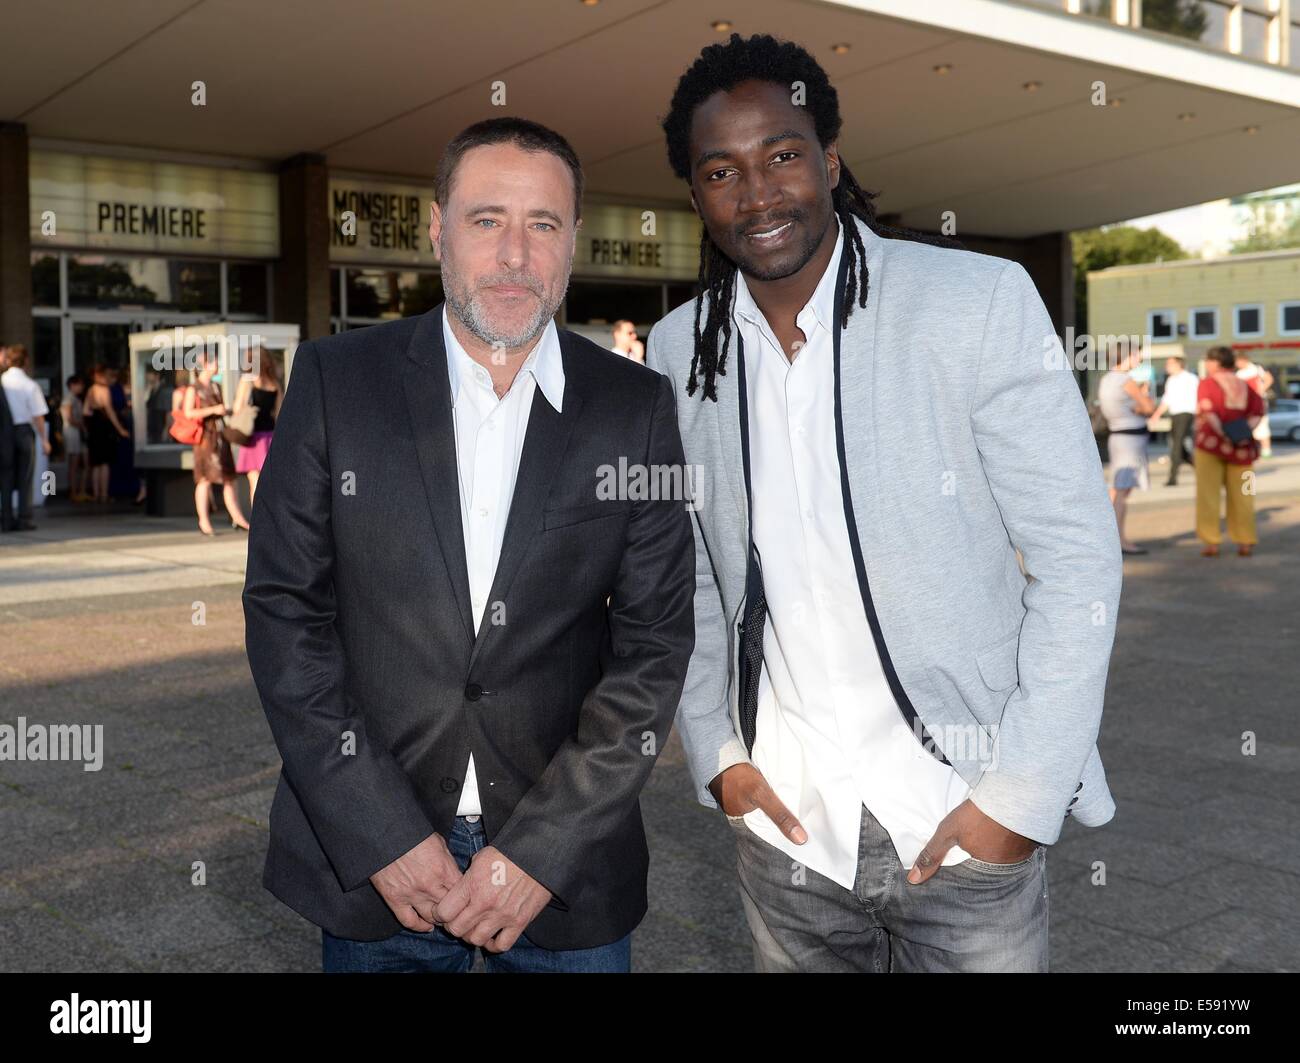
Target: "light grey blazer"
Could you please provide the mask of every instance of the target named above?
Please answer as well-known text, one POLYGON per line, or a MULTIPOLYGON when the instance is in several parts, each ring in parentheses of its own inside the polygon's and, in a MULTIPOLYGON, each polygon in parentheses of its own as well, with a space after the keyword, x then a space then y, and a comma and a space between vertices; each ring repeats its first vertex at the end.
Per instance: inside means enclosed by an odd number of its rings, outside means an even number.
MULTIPOLYGON (((870 275, 868 305, 856 306, 841 336, 840 375, 843 453, 825 455, 846 469, 869 595, 897 678, 925 728, 972 791, 971 800, 996 822, 1044 845, 1056 842, 1067 813, 1089 827, 1107 823, 1115 811, 1096 746, 1121 586, 1119 537, 1088 415, 1044 305, 1026 271, 1015 261, 879 236, 858 221, 870 275)), ((694 302, 678 307, 651 329, 646 363, 671 378, 687 463, 700 467, 695 485, 696 641, 676 719, 701 804, 716 806, 706 784, 724 768, 749 759, 741 734, 738 699, 739 623, 745 596, 749 521, 742 453, 735 326, 714 402, 684 393, 693 349, 694 302)))

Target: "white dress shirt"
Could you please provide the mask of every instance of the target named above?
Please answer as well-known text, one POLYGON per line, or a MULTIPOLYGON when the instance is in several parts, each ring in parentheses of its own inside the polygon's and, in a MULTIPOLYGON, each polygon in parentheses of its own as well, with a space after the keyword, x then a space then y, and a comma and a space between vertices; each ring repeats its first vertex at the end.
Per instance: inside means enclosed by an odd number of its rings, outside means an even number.
POLYGON ((1168 377, 1166 381, 1162 401, 1170 415, 1183 414, 1194 414, 1197 409, 1197 393, 1200 379, 1196 374, 1184 369, 1168 377))
MULTIPOLYGON (((803 846, 790 843, 759 808, 745 815, 747 827, 796 861, 851 890, 856 874, 863 804, 888 831, 903 867, 910 867, 944 816, 969 796, 970 788, 953 769, 932 757, 907 725, 886 680, 864 611, 845 519, 834 423, 833 331, 834 289, 843 242, 842 226, 836 249, 814 293, 796 319, 806 341, 791 363, 738 273, 733 317, 745 345, 754 541, 760 556, 768 610, 752 761, 809 834, 803 846)), ((955 846, 942 862, 952 865, 970 856, 955 846)))
POLYGON ((36 416, 48 416, 48 406, 42 388, 21 368, 14 366, 4 371, 0 376, 0 385, 3 389, 5 399, 8 403, 14 426, 33 425, 36 416))
MULTIPOLYGON (((558 413, 561 409, 565 378, 556 325, 550 321, 502 398, 496 396, 489 372, 470 357, 453 333, 444 309, 443 329, 454 414, 461 511, 471 604, 476 632, 480 630, 499 559, 535 391, 539 386, 545 398, 558 413)), ((482 811, 473 756, 471 752, 457 810, 457 816, 481 815, 482 811)))

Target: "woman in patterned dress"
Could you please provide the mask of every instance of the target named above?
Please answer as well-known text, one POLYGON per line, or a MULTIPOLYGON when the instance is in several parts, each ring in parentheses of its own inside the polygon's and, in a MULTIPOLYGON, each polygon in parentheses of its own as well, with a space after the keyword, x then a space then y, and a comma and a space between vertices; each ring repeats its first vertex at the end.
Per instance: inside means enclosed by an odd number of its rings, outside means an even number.
POLYGON ((212 486, 218 484, 222 487, 223 499, 233 527, 247 530, 249 526, 242 512, 235 489, 235 467, 230 445, 221 432, 224 415, 230 412, 223 400, 220 387, 212 380, 218 369, 217 359, 208 354, 200 364, 197 382, 186 391, 183 401, 183 414, 188 419, 200 419, 203 423, 202 437, 193 447, 194 460, 195 504, 200 532, 209 536, 214 534, 209 519, 212 486))
POLYGON ((1229 437, 1224 425, 1243 419, 1252 432, 1264 414, 1263 402, 1258 393, 1236 375, 1234 353, 1229 347, 1217 346, 1207 353, 1209 371, 1198 387, 1195 428, 1196 512, 1197 536, 1205 544, 1201 552, 1206 557, 1217 557, 1222 536, 1220 525, 1220 497, 1226 491, 1227 528, 1229 537, 1237 543, 1239 556, 1250 556, 1257 541, 1254 505, 1254 463, 1259 455, 1260 444, 1248 432, 1242 441, 1236 442, 1229 437))

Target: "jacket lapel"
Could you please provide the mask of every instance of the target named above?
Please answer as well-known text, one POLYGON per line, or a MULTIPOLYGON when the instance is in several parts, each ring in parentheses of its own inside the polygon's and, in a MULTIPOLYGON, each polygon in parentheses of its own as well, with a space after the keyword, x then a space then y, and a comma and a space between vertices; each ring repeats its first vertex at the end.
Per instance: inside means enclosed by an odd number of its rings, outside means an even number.
POLYGON ((442 304, 422 315, 408 349, 403 381, 405 396, 427 501, 436 538, 449 575, 457 607, 468 639, 474 639, 463 532, 452 400, 442 326, 443 308, 442 304))
POLYGON ((747 539, 749 518, 742 438, 741 402, 748 402, 743 392, 744 371, 740 363, 741 357, 738 328, 733 319, 731 335, 725 355, 729 371, 715 377, 717 404, 704 402, 704 407, 715 406, 715 424, 718 434, 719 451, 744 533, 747 539))
POLYGON ((569 440, 582 408, 582 401, 573 383, 577 372, 572 355, 575 336, 561 329, 559 336, 565 379, 561 413, 552 407, 539 386, 535 388, 502 546, 481 627, 476 639, 470 661, 471 669, 483 645, 493 630, 492 613, 494 603, 503 602, 528 550, 541 531, 543 508, 557 473, 563 463, 569 440))

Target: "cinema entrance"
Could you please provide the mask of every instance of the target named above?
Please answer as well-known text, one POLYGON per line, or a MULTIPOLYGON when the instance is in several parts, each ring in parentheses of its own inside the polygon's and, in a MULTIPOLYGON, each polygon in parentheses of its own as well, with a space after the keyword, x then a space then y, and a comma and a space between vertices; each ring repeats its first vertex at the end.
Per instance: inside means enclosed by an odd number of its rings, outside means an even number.
POLYGON ((33 376, 52 398, 62 391, 67 376, 87 373, 95 363, 125 371, 128 360, 128 337, 143 331, 215 320, 266 321, 272 317, 272 263, 279 253, 278 185, 274 174, 238 167, 212 167, 122 155, 89 155, 38 149, 30 157, 33 376))

